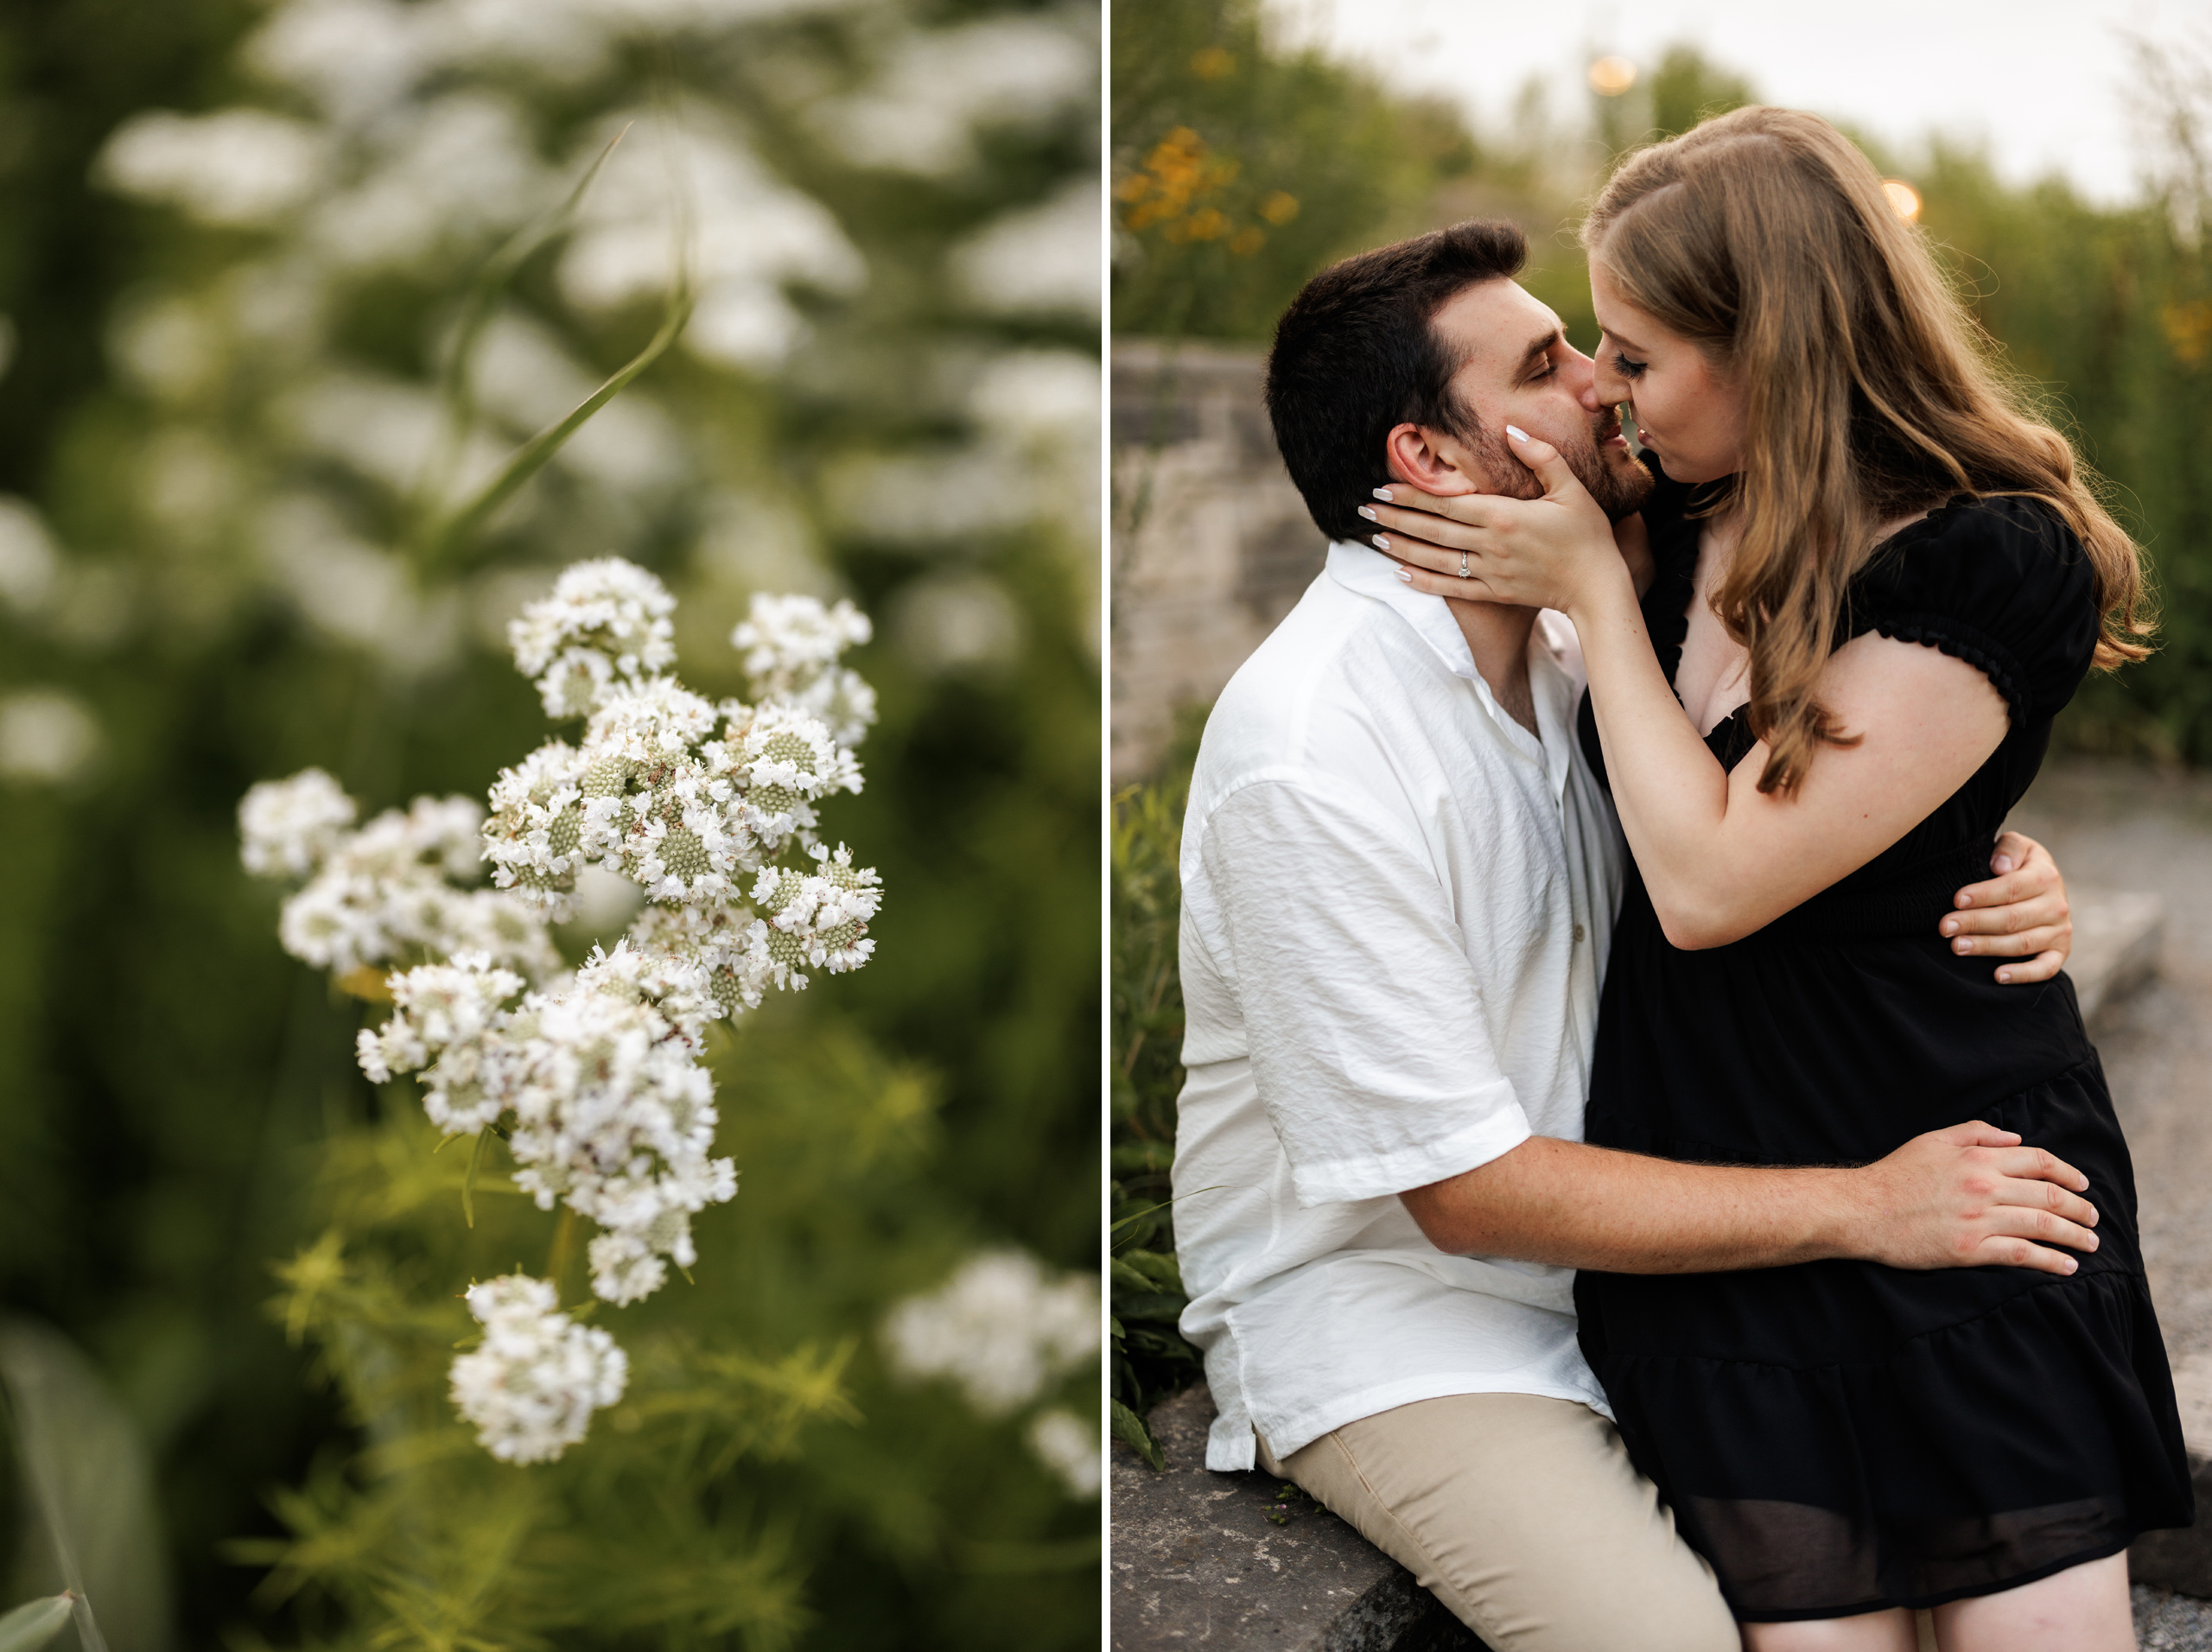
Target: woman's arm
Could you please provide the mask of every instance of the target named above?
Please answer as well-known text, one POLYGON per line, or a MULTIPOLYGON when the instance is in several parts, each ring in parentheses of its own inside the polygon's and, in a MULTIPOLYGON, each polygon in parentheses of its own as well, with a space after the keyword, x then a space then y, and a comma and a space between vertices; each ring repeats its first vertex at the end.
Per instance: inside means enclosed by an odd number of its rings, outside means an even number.
MULTIPOLYGON (((1466 557, 1469 579, 1406 571, 1409 582, 1440 594, 1556 607, 1575 623, 1588 667, 1592 702, 1621 823, 1669 941, 1688 950, 1719 946, 1752 932, 1874 858, 1955 792, 1996 747, 2006 731, 2006 706, 1980 670, 1934 649, 1867 634, 1836 651, 1819 683, 1820 699, 1853 746, 1822 747, 1795 797, 1758 793, 1766 750, 1763 741, 1732 771, 1722 769, 1675 698, 1651 650, 1631 583, 1604 517, 1549 444, 1522 440, 1515 447, 1548 486, 1545 498, 1524 502, 1484 496, 1452 501, 1453 531, 1441 533, 1433 519, 1380 507, 1377 521, 1435 537, 1450 564, 1466 557)), ((1382 544, 1402 556, 1410 546, 1382 544)))

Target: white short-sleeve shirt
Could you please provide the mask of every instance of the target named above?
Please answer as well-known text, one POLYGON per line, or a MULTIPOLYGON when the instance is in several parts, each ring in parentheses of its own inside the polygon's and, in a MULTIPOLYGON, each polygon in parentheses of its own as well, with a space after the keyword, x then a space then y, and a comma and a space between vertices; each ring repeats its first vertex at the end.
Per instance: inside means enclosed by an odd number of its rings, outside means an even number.
POLYGON ((1607 1407, 1576 1343, 1569 1268, 1440 1252, 1424 1237, 1396 1195, 1481 1166, 1535 1134, 1580 1141, 1604 958, 1618 899, 1624 851, 1616 817, 1577 751, 1572 717, 1580 685, 1569 627, 1547 614, 1529 651, 1539 739, 1496 703, 1444 601, 1409 591, 1379 552, 1340 542, 1300 603, 1230 681, 1208 720, 1183 829, 1180 956, 1187 1025, 1173 1177, 1178 1252, 1192 1299, 1181 1327, 1202 1349, 1219 1414, 1208 1448, 1210 1469, 1251 1468, 1255 1428, 1281 1458, 1345 1423, 1421 1399, 1478 1391, 1545 1395, 1607 1407))

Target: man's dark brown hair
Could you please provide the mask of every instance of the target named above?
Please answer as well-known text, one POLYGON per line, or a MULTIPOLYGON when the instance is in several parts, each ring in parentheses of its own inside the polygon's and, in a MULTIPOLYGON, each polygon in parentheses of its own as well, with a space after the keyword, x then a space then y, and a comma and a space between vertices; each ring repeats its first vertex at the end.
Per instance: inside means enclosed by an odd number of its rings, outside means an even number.
POLYGON ((1317 275, 1300 290, 1279 321, 1268 365, 1266 400, 1279 450, 1316 524, 1332 539, 1358 539, 1368 531, 1356 511, 1387 478, 1383 447, 1390 429, 1407 422, 1463 435, 1465 415, 1449 394, 1449 381, 1460 364, 1457 353, 1437 338, 1430 322, 1438 309, 1470 285, 1516 276, 1525 264, 1526 239, 1516 226, 1499 220, 1471 220, 1344 260, 1317 275))

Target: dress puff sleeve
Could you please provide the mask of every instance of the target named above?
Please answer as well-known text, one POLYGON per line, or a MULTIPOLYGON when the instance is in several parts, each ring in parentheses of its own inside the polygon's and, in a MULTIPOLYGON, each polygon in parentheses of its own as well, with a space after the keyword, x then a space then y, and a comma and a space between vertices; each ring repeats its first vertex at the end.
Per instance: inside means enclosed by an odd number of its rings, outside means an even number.
POLYGON ((1840 642, 1871 631, 1892 639, 1934 646, 1983 670, 2006 702, 2014 725, 2050 717, 2073 696, 2091 664, 2100 632, 2094 569, 2079 539, 2046 505, 2021 497, 1959 497, 1887 541, 1852 588, 1840 642))

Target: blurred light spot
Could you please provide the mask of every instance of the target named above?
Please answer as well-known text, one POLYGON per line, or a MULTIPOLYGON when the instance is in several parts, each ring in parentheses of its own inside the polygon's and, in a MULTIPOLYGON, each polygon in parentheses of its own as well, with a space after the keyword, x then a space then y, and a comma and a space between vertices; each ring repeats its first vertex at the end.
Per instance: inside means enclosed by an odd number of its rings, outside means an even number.
POLYGON ((81 698, 64 689, 41 688, 17 691, 0 699, 0 780, 32 785, 58 785, 82 773, 97 754, 101 742, 99 722, 81 698))
POLYGON ((54 587, 60 565, 60 556, 41 515, 29 502, 12 496, 0 496, 0 600, 19 613, 34 613, 43 605, 54 587))
POLYGON ((1261 217, 1278 226, 1285 225, 1295 219, 1301 205, 1295 197, 1284 191, 1277 190, 1268 195, 1260 204, 1258 211, 1261 217))
POLYGON ((1003 664, 1018 656, 1027 632, 1020 611, 997 581, 978 573, 935 575, 913 581, 899 591, 893 600, 892 632, 901 649, 914 664, 925 671, 1003 664))
POLYGON ((1001 216, 953 251, 948 263, 956 283, 983 309, 1012 314, 1064 313, 1095 319, 1102 306, 1102 198, 1096 179, 1079 179, 1045 202, 1001 216))
POLYGON ((1192 56, 1190 66, 1192 73, 1202 79, 1215 80, 1224 79, 1235 73, 1236 63, 1234 55, 1219 45, 1211 45, 1202 48, 1192 56))
POLYGON ((1913 187, 1901 180, 1889 179, 1884 181, 1883 189, 1892 208, 1900 218, 1909 222, 1916 222, 1922 210, 1922 197, 1913 187))
POLYGON ((1266 232, 1255 226, 1247 226, 1230 236, 1228 245, 1230 253, 1239 257, 1250 257, 1265 246, 1266 232))
POLYGON ((235 108, 194 118, 155 110, 135 115, 115 131, 94 162, 94 181, 119 194, 178 208, 207 223, 245 227, 270 223, 304 202, 321 182, 327 162, 322 134, 306 124, 257 109, 235 108))
POLYGON ((182 400, 211 383, 221 365, 221 344, 200 309, 184 298, 140 296, 124 302, 107 335, 108 350, 122 371, 142 389, 161 397, 182 400))
POLYGON ((1592 91, 1604 97, 1618 97, 1626 92, 1635 84, 1638 73, 1637 66, 1628 59, 1618 55, 1608 54, 1593 60, 1588 70, 1588 82, 1592 91))
POLYGON ((813 123, 849 160, 864 166, 939 175, 968 165, 976 158, 971 133, 978 127, 1037 128, 1071 106, 1096 98, 1098 74, 1094 41, 1048 17, 1007 16, 910 35, 893 48, 880 73, 856 95, 824 105, 813 123))

